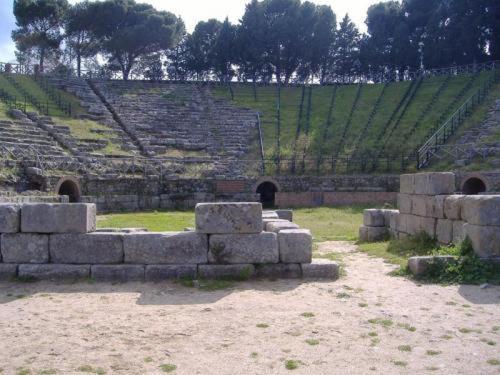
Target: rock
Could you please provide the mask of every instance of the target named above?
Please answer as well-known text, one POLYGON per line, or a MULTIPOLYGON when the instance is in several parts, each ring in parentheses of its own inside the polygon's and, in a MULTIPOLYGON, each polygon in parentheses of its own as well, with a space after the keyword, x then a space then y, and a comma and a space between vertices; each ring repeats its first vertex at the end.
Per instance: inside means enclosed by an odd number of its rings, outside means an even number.
POLYGON ((461 214, 464 196, 465 195, 450 195, 445 198, 444 205, 444 216, 449 219, 456 220, 461 220, 461 214))
POLYGON ((0 263, 0 281, 7 281, 14 280, 17 275, 17 271, 18 265, 16 264, 10 264, 0 263))
POLYGON ((207 263, 208 243, 207 235, 193 232, 167 232, 163 233, 142 233, 126 234, 124 237, 124 245, 125 263, 142 264, 196 264, 207 263))
POLYGON ((276 213, 280 219, 283 219, 292 222, 293 220, 293 211, 291 210, 279 209, 281 210, 276 210, 276 213))
POLYGON ((389 228, 391 224, 391 220, 394 223, 396 219, 396 218, 399 214, 400 213, 399 210, 398 210, 385 209, 381 210, 384 216, 384 221, 385 227, 389 228))
POLYGON ((17 119, 17 120, 25 118, 26 116, 21 110, 15 109, 10 109, 8 112, 9 115, 15 119, 17 119))
POLYGON ((467 223, 463 226, 465 235, 468 236, 472 243, 475 253, 480 257, 496 257, 500 256, 500 226, 479 226, 467 223))
POLYGON ((303 278, 307 278, 324 279, 334 280, 338 279, 339 275, 339 265, 335 262, 325 259, 313 259, 312 263, 301 264, 303 278))
POLYGON ((271 222, 266 225, 266 231, 269 232, 279 233, 280 231, 290 229, 299 229, 299 225, 289 222, 271 222))
POLYGON ((22 232, 33 233, 87 233, 96 230, 96 206, 93 204, 85 204, 81 203, 71 204, 48 204, 26 204, 22 206, 21 213, 21 228, 22 232))
POLYGON ((144 281, 145 277, 145 265, 91 265, 91 278, 97 281, 112 282, 121 282, 140 281, 144 281))
POLYGON ((439 219, 437 220, 436 231, 436 237, 439 242, 445 244, 451 244, 453 241, 453 222, 452 220, 444 219, 439 219))
POLYGON ((263 219, 280 219, 276 211, 263 211, 262 215, 263 219))
POLYGON ((201 203, 196 205, 195 213, 196 219, 196 229, 199 233, 218 234, 245 234, 260 233, 262 230, 262 205, 259 203, 201 203))
POLYGON ((123 243, 123 239, 124 235, 120 233, 89 233, 87 234, 56 234, 50 236, 50 257, 52 263, 71 264, 110 264, 123 263, 124 258, 123 243))
POLYGON ((388 229, 385 227, 371 227, 361 226, 359 230, 359 240, 362 242, 372 242, 383 241, 387 239, 389 235, 388 229))
POLYGON ((222 265, 210 265, 198 265, 198 277, 201 279, 224 279, 245 280, 253 276, 255 272, 255 267, 251 264, 244 264, 222 265))
POLYGON ((0 204, 0 233, 15 233, 19 232, 20 228, 21 209, 19 205, 15 204, 0 204))
POLYGON ((364 225, 368 227, 384 227, 385 225, 385 219, 383 211, 378 209, 365 209, 363 217, 364 225))
POLYGON ((197 279, 197 265, 147 265, 145 271, 145 280, 148 282, 157 282, 169 280, 174 280, 184 278, 193 279, 197 279))
POLYGON ((446 195, 453 194, 455 190, 455 177, 454 173, 448 172, 431 172, 429 173, 421 173, 415 174, 415 194, 422 195, 446 195))
POLYGON ((285 229, 287 230, 282 230, 278 233, 279 251, 279 255, 281 263, 310 263, 312 259, 312 240, 311 231, 304 229, 285 229))
POLYGON ((19 233, 15 234, 2 234, 1 239, 1 250, 3 263, 49 263, 49 235, 19 233))
POLYGON ((279 263, 277 264, 258 264, 256 267, 256 272, 255 276, 258 278, 279 279, 298 279, 302 277, 302 272, 301 268, 299 264, 289 264, 279 263))
POLYGON ((32 167, 27 167, 26 170, 26 174, 29 176, 42 176, 43 174, 42 170, 40 168, 32 167))
POLYGON ((456 258, 452 256, 419 256, 417 257, 413 257, 409 258, 408 262, 408 266, 412 274, 416 276, 421 276, 425 274, 429 268, 430 264, 435 264, 444 265, 452 263, 456 261, 456 258))
POLYGON ((57 264, 19 264, 18 274, 19 278, 25 278, 37 280, 62 281, 60 280, 69 281, 73 281, 85 279, 90 277, 90 265, 79 265, 57 264))
POLYGON ((427 208, 427 203, 428 197, 424 195, 414 195, 411 197, 412 203, 412 209, 411 214, 413 215, 422 216, 422 217, 426 216, 427 208))
POLYGON ((208 257, 209 263, 222 264, 237 264, 260 263, 278 263, 279 259, 278 243, 276 233, 263 232, 258 234, 239 234, 211 235, 209 239, 209 250, 208 257))
POLYGON ((453 242, 454 244, 458 244, 464 241, 465 239, 465 233, 464 228, 465 222, 461 221, 453 221, 453 242))
POLYGON ((404 174, 400 176, 400 193, 407 194, 414 194, 415 192, 415 179, 414 174, 404 174))
POLYGON ((265 231, 268 223, 274 222, 278 222, 291 223, 287 220, 283 219, 268 219, 264 218, 263 221, 263 231, 265 231))
POLYGON ((500 195, 475 195, 473 196, 467 196, 463 199, 462 212, 462 219, 470 224, 479 225, 500 226, 500 195))

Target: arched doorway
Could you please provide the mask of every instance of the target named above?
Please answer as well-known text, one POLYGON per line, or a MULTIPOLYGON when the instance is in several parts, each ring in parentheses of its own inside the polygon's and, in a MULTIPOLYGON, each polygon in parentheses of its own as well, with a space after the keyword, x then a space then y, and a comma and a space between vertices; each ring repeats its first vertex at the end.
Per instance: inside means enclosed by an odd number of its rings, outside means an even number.
POLYGON ((486 185, 481 179, 476 177, 473 177, 468 179, 464 182, 463 187, 462 189, 464 194, 469 195, 476 195, 481 193, 486 192, 486 185))
POLYGON ((69 203, 75 203, 80 201, 81 193, 80 187, 78 181, 73 178, 62 178, 59 182, 56 188, 56 193, 59 195, 64 195, 69 196, 69 203))
POLYGON ((274 207, 275 205, 275 195, 278 190, 277 186, 273 183, 268 181, 266 181, 259 184, 256 191, 260 196, 260 202, 262 203, 263 207, 267 208, 274 207))

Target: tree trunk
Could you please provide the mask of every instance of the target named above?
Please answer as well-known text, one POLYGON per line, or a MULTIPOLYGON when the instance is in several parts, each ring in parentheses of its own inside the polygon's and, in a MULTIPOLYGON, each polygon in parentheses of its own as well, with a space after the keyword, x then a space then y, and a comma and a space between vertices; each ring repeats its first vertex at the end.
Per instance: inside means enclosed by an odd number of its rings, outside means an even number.
POLYGON ((79 51, 77 51, 77 75, 79 79, 81 76, 81 52, 79 51))
POLYGON ((44 72, 44 68, 45 54, 45 48, 42 47, 40 50, 39 68, 39 72, 42 73, 44 72))

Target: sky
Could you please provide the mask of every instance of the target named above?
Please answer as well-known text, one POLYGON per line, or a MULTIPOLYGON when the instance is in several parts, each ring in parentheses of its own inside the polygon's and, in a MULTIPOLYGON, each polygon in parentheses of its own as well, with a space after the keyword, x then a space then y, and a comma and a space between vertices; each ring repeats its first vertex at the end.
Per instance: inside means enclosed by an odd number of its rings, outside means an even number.
MULTIPOLYGON (((221 20, 228 16, 231 22, 236 23, 244 13, 245 5, 250 0, 138 0, 138 2, 144 2, 152 5, 159 10, 167 10, 183 18, 189 33, 199 21, 214 18, 221 20)), ((382 0, 312 0, 315 4, 330 5, 337 16, 338 22, 347 12, 362 32, 366 32, 366 27, 364 23, 366 16, 366 11, 371 4, 377 3, 382 0)), ((11 39, 11 32, 15 27, 15 20, 12 10, 13 0, 0 0, 0 62, 15 62, 15 57, 14 53, 15 47, 11 39)), ((79 0, 68 0, 73 4, 79 2, 79 0)))

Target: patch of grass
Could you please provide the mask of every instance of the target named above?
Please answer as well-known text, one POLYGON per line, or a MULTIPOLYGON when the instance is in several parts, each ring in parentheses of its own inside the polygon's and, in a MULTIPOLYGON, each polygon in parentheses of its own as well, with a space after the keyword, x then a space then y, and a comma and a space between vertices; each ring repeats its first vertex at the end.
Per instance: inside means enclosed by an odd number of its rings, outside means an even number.
POLYGON ((285 363, 285 368, 288 370, 294 370, 298 368, 299 366, 299 361, 295 360, 286 360, 285 363))
POLYGON ((149 363, 153 362, 153 361, 152 357, 147 357, 142 360, 146 363, 149 363))
POLYGON ((336 295, 336 298, 341 299, 347 299, 351 297, 351 295, 345 292, 341 292, 336 295))
POLYGON ((427 350, 426 353, 427 355, 432 356, 436 356, 441 354, 442 353, 441 351, 433 350, 427 350))
POLYGON ((16 375, 31 375, 32 373, 30 369, 25 368, 21 368, 17 370, 16 375))
POLYGON ((177 368, 178 367, 174 364, 163 364, 158 367, 163 371, 161 372, 169 373, 175 371, 177 368))
POLYGON ((367 321, 371 324, 377 324, 387 328, 391 327, 393 325, 393 321, 389 319, 386 319, 376 318, 374 319, 370 319, 367 321))
POLYGON ((500 364, 500 360, 496 359, 490 359, 486 362, 489 364, 495 366, 499 366, 500 364))
POLYGON ((495 346, 496 344, 496 342, 495 341, 484 338, 480 338, 482 339, 480 341, 487 344, 491 346, 495 346))
POLYGON ((312 346, 314 346, 319 345, 320 341, 315 339, 309 339, 305 340, 306 343, 312 346))
POLYGON ((369 345, 373 347, 380 343, 381 340, 377 337, 371 339, 371 345, 369 345))
POLYGON ((103 369, 99 367, 95 368, 89 365, 84 365, 77 368, 78 373, 79 372, 90 373, 99 375, 103 375, 107 372, 103 369))
POLYGON ((459 332, 464 334, 475 333, 481 333, 481 331, 479 330, 463 327, 458 329, 459 332))
POLYGON ((388 252, 388 247, 389 249, 390 242, 377 242, 375 243, 362 243, 358 245, 358 248, 369 255, 376 257, 382 258, 391 264, 399 265, 401 269, 405 269, 407 265, 407 258, 388 252))
POLYGON ((311 312, 305 312, 301 314, 301 316, 307 318, 311 318, 315 316, 315 314, 311 312))
POLYGON ((440 338, 442 339, 449 340, 453 338, 452 336, 448 335, 442 335, 440 338))
POLYGON ((379 333, 372 331, 368 333, 368 336, 372 337, 376 337, 379 335, 377 334, 379 333))
POLYGON ((391 361, 395 366, 404 367, 406 367, 408 363, 404 361, 398 360, 395 360, 391 361))
POLYGON ((153 232, 176 231, 181 231, 187 227, 194 227, 195 223, 194 216, 194 211, 153 211, 151 212, 144 212, 126 213, 103 215, 98 216, 98 220, 97 224, 98 228, 144 228, 153 232))
POLYGON ((401 328, 403 328, 410 332, 415 332, 416 330, 416 328, 407 323, 398 323, 397 326, 401 328))
POLYGON ((57 374, 57 370, 53 369, 44 369, 46 370, 42 370, 37 373, 37 375, 50 375, 57 374))
POLYGON ((368 304, 366 303, 358 303, 358 306, 364 308, 368 307, 368 304))
POLYGON ((255 326, 258 328, 268 328, 269 326, 269 325, 264 323, 260 323, 255 326))
POLYGON ((411 346, 409 345, 400 345, 399 347, 398 345, 398 350, 404 352, 411 352, 412 350, 411 346))
POLYGON ((222 290, 230 288, 234 286, 234 282, 227 280, 199 280, 199 284, 198 288, 203 291, 213 291, 222 290))
POLYGON ((431 366, 424 368, 429 371, 438 371, 439 369, 439 368, 434 366, 431 366))
POLYGON ((250 356, 253 358, 257 358, 258 357, 258 353, 256 352, 252 352, 250 356))

